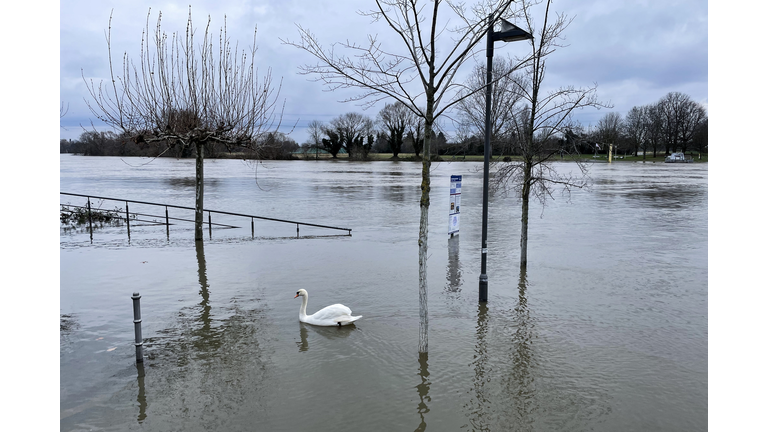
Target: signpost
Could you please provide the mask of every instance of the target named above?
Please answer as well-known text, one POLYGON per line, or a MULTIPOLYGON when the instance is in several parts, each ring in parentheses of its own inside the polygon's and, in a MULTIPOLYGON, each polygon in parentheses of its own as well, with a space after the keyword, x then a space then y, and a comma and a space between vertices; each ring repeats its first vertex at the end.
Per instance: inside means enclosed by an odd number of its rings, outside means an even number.
POLYGON ((452 238, 454 234, 459 232, 460 212, 461 182, 463 176, 460 175, 452 175, 450 178, 450 199, 449 222, 449 228, 448 232, 452 238))

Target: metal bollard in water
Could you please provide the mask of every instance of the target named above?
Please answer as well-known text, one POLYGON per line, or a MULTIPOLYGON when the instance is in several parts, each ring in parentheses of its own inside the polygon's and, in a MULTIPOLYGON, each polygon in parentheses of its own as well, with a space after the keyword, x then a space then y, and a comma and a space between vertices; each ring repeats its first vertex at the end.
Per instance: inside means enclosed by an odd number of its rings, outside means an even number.
POLYGON ((141 298, 140 294, 136 291, 131 298, 133 299, 134 322, 135 332, 136 362, 143 362, 143 344, 141 326, 140 297, 141 298))

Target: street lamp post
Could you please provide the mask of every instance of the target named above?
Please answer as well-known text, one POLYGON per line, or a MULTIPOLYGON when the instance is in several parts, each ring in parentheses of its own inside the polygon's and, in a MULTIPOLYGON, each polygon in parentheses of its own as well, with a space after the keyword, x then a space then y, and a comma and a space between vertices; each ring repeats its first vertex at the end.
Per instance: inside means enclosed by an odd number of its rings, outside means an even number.
POLYGON ((488 278, 486 273, 487 241, 488 199, 489 179, 489 167, 491 151, 490 145, 491 123, 490 117, 492 92, 492 70, 494 42, 498 41, 511 42, 515 41, 533 39, 531 34, 510 23, 501 17, 501 32, 494 32, 494 17, 490 14, 489 19, 490 24, 487 33, 487 50, 486 106, 485 117, 484 169, 483 182, 483 203, 482 226, 481 271, 479 279, 479 302, 487 302, 488 292, 488 278))

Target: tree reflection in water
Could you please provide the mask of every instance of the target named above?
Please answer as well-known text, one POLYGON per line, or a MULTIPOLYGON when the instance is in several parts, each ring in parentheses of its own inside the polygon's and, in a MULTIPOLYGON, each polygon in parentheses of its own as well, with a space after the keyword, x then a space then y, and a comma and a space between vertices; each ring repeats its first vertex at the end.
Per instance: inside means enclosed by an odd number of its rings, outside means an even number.
POLYGON ((425 431, 427 426, 425 419, 425 414, 430 412, 426 402, 431 402, 431 399, 429 395, 430 382, 428 368, 428 353, 419 353, 419 375, 421 379, 421 383, 416 386, 420 400, 417 408, 421 421, 419 425, 415 430, 415 432, 425 431))
POLYGON ((534 413, 537 409, 534 378, 531 371, 535 361, 533 353, 532 344, 534 337, 533 329, 534 325, 528 305, 526 294, 528 285, 526 267, 521 264, 518 288, 518 303, 514 310, 512 315, 514 331, 512 335, 511 366, 511 373, 505 377, 506 382, 504 388, 507 395, 514 405, 514 410, 507 414, 513 418, 507 420, 515 426, 515 430, 522 431, 533 431, 534 413))
POLYGON ((470 430, 477 431, 505 430, 526 431, 533 430, 534 413, 537 409, 533 374, 531 370, 534 363, 532 344, 534 338, 532 318, 528 307, 526 293, 528 284, 525 267, 521 267, 518 287, 518 299, 516 307, 507 313, 497 313, 493 315, 493 320, 486 303, 479 303, 477 312, 476 338, 474 359, 472 363, 474 370, 472 396, 470 401, 465 407, 468 413, 470 430), (498 321, 499 335, 490 337, 489 326, 490 321, 498 321))
POLYGON ((185 424, 191 427, 186 430, 241 430, 252 421, 254 413, 265 409, 265 388, 270 386, 266 366, 269 362, 269 353, 264 352, 261 339, 267 326, 264 309, 256 299, 247 298, 243 300, 247 308, 236 298, 214 300, 209 282, 203 242, 195 242, 199 299, 193 304, 180 310, 173 325, 157 332, 157 336, 145 339, 145 344, 151 348, 144 365, 152 378, 144 381, 143 376, 139 376, 139 421, 150 420, 159 429, 172 429, 171 425, 185 424), (143 385, 151 397, 144 396, 143 385), (147 410, 146 405, 153 405, 155 410, 147 410))

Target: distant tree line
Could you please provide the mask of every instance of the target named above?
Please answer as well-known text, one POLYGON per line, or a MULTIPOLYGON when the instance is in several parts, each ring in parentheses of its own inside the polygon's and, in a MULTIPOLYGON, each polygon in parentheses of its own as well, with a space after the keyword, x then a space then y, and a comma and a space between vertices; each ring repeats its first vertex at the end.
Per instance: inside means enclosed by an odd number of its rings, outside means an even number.
MULTIPOLYGON (((120 135, 113 132, 85 131, 75 140, 60 139, 60 153, 69 153, 90 156, 132 156, 155 157, 196 158, 196 147, 180 145, 170 140, 163 141, 149 145, 143 142, 137 143, 133 136, 120 135)), ((233 158, 281 160, 294 158, 293 153, 299 150, 299 145, 291 138, 281 132, 272 132, 264 135, 260 144, 253 149, 246 148, 238 149, 227 148, 226 144, 215 142, 208 142, 203 145, 205 158, 233 158)))
POLYGON ((637 156, 642 152, 643 156, 650 155, 655 158, 658 154, 668 155, 675 152, 692 153, 708 153, 708 118, 705 107, 691 99, 688 95, 678 92, 670 92, 655 103, 634 107, 624 116, 614 112, 607 113, 601 118, 596 126, 579 134, 585 151, 589 148, 595 153, 607 153, 611 144, 615 155, 632 155, 637 156))
MULTIPOLYGON (((641 153, 655 157, 659 154, 668 155, 676 151, 708 153, 708 118, 705 108, 685 94, 671 91, 654 104, 633 107, 624 117, 615 112, 606 113, 593 128, 568 127, 561 136, 550 138, 548 147, 574 150, 583 154, 606 154, 611 143, 614 147, 614 154, 637 155, 641 153)), ((352 159, 367 160, 369 153, 392 153, 395 159, 402 153, 413 154, 419 159, 424 141, 423 119, 416 117, 402 103, 387 103, 374 118, 355 112, 345 113, 326 123, 314 119, 308 126, 309 138, 301 146, 284 133, 274 132, 266 134, 257 151, 242 149, 236 154, 223 143, 211 142, 204 145, 206 158, 229 158, 234 157, 282 160, 296 158, 296 153, 312 154, 318 151, 328 152, 334 159, 345 152, 352 159)), ((195 148, 164 142, 154 145, 139 144, 131 137, 112 132, 84 131, 77 140, 61 139, 59 152, 93 156, 133 156, 189 158, 195 157, 195 148)), ((458 108, 460 122, 456 136, 450 142, 443 131, 432 132, 432 143, 438 156, 482 155, 484 149, 484 94, 474 99, 466 99, 458 108)), ((492 151, 495 156, 519 156, 523 149, 515 143, 520 138, 508 111, 492 114, 492 151)), ((504 88, 497 83, 493 100, 511 102, 497 88, 504 88)), ((499 65, 501 72, 506 65, 502 60, 493 66, 499 65)), ((478 70, 474 79, 482 79, 478 70)))
MULTIPOLYGON (((549 137, 545 145, 549 150, 587 154, 606 154, 611 144, 615 154, 632 154, 636 156, 641 152, 651 155, 696 151, 702 153, 707 153, 708 118, 705 108, 687 95, 672 91, 656 103, 632 108, 624 117, 613 111, 605 114, 594 127, 585 128, 575 124, 565 127, 562 133, 549 137)), ((414 154, 419 159, 424 141, 423 121, 398 102, 385 104, 375 119, 353 111, 339 116, 326 123, 314 119, 309 125, 309 138, 301 146, 301 152, 310 155, 318 151, 327 152, 333 159, 344 153, 353 159, 366 159, 370 153, 392 153, 395 159, 402 153, 414 154)), ((520 98, 512 81, 518 77, 504 72, 512 65, 502 59, 493 66, 504 79, 498 81, 493 89, 491 121, 491 145, 493 156, 521 156, 526 148, 521 143, 525 132, 519 117, 527 115, 525 110, 517 112, 507 107, 515 107, 520 98)), ((443 131, 432 132, 433 156, 482 155, 484 151, 484 93, 464 100, 457 107, 458 131, 450 142, 443 131)), ((480 65, 470 80, 484 80, 484 65, 480 65)))
MULTIPOLYGON (((586 128, 573 124, 566 126, 561 134, 549 138, 548 148, 587 154, 606 154, 612 144, 614 154, 651 155, 655 157, 659 154, 668 155, 674 152, 691 152, 708 153, 708 117, 705 108, 685 94, 671 91, 654 104, 633 107, 624 117, 615 112, 605 113, 596 126, 586 128)), ((493 105, 491 119, 491 137, 492 151, 495 156, 520 156, 523 150, 518 142, 522 135, 512 110, 501 110, 497 105, 513 106, 518 97, 508 89, 504 91, 498 89, 504 83, 500 81, 494 88, 494 99, 507 102, 493 105)), ((484 138, 484 100, 466 99, 459 107, 460 120, 456 143, 451 146, 452 150, 468 154, 482 154, 484 138)))
MULTIPOLYGON (((607 113, 598 123, 597 127, 587 134, 590 141, 597 143, 614 144, 616 153, 634 154, 636 156, 641 152, 645 155, 650 153, 655 157, 659 153, 666 155, 676 152, 691 152, 708 153, 708 116, 705 108, 700 104, 690 99, 688 95, 678 92, 670 92, 655 103, 634 107, 623 117, 616 113, 607 113)), ((602 152, 607 150, 603 147, 602 152)))

